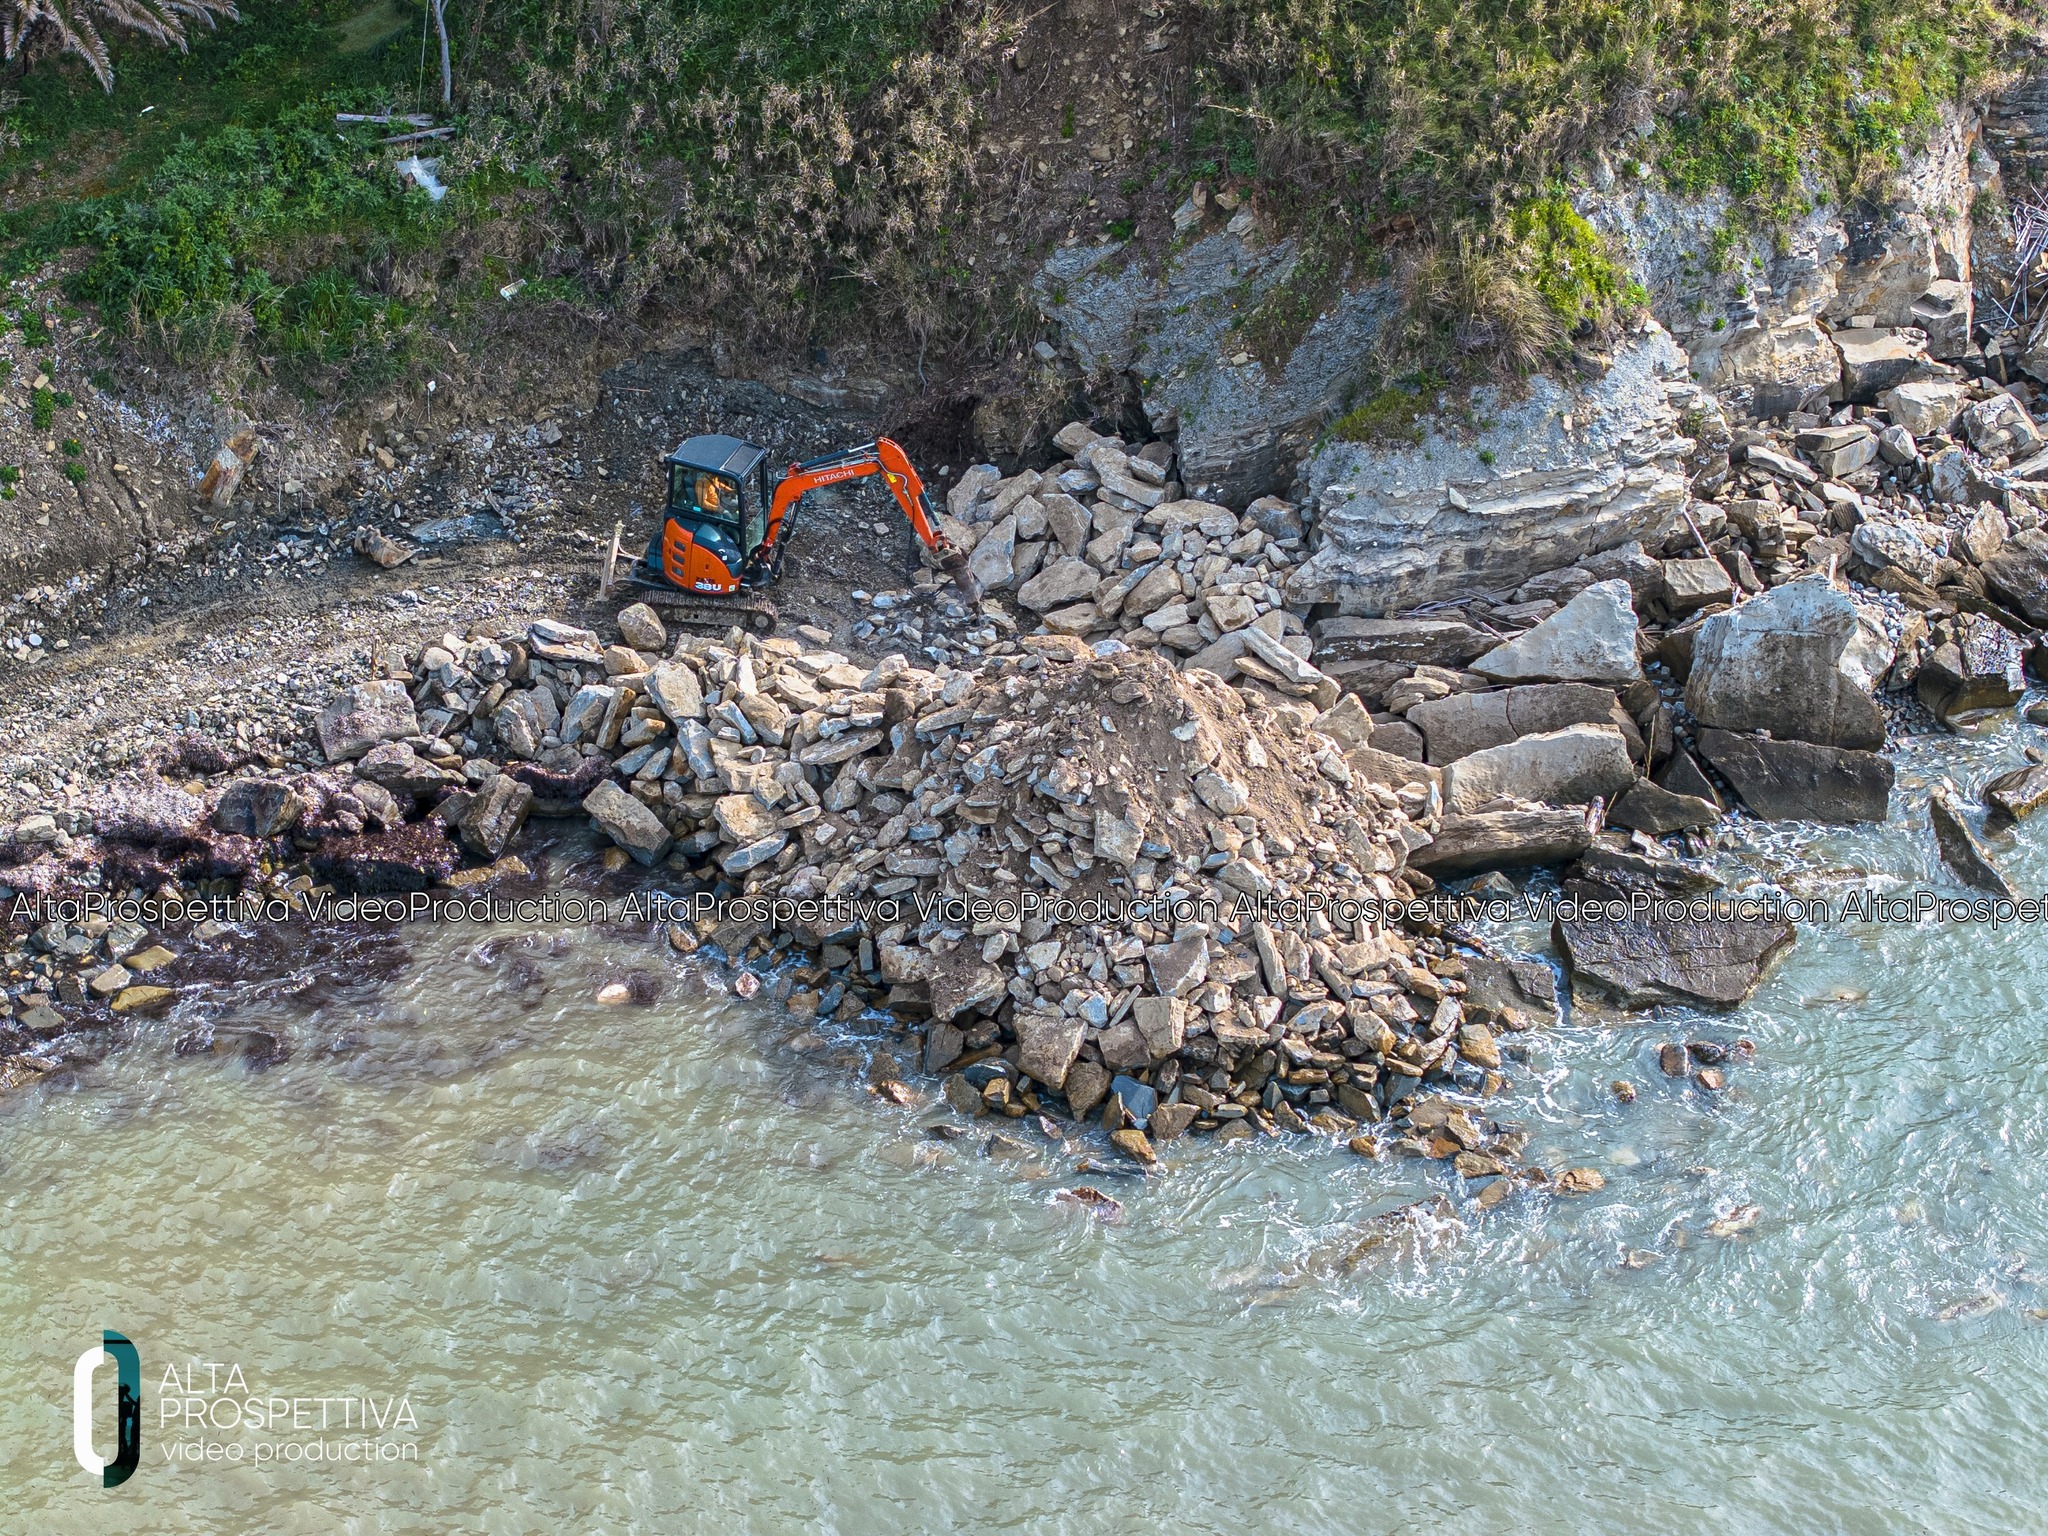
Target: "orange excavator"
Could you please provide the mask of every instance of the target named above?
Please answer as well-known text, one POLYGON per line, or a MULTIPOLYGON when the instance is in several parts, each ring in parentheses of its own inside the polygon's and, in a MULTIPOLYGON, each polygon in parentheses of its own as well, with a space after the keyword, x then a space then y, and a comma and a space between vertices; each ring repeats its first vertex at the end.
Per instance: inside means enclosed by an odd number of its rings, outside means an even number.
MULTIPOLYGON (((918 536, 970 604, 982 595, 962 551, 940 531, 922 481, 901 446, 887 438, 794 464, 771 486, 765 448, 724 434, 690 437, 664 458, 666 501, 661 527, 629 570, 629 585, 683 622, 722 627, 744 621, 763 633, 773 628, 776 609, 761 591, 779 580, 801 500, 810 490, 879 473, 918 536)), ((609 596, 620 551, 620 533, 615 531, 602 590, 609 596)))

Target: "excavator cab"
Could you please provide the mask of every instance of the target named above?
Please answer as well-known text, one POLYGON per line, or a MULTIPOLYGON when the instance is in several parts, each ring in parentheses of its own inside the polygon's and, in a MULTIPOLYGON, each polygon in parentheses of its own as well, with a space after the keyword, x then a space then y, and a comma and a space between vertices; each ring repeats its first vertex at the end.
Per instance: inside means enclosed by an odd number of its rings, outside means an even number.
POLYGON ((661 526, 649 545, 644 559, 651 575, 682 591, 729 595, 754 576, 767 543, 770 492, 764 448, 724 434, 710 434, 688 438, 663 460, 668 475, 666 505, 661 526))

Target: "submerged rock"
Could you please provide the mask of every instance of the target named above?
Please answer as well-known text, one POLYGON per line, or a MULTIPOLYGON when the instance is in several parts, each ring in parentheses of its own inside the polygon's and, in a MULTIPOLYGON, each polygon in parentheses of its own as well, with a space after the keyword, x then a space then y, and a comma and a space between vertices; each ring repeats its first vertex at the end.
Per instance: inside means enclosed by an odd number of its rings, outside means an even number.
MULTIPOLYGON (((1564 887, 1567 903, 1553 921, 1553 939, 1567 963, 1574 989, 1593 992, 1632 1009, 1673 1002, 1711 1008, 1730 1008, 1747 998, 1761 980, 1770 961, 1794 942, 1793 926, 1777 917, 1743 916, 1733 905, 1699 911, 1699 899, 1717 883, 1700 871, 1667 859, 1648 859, 1595 848, 1564 887)), ((1667 1047, 1676 1051, 1677 1076, 1685 1071, 1683 1048, 1667 1047)))
POLYGON ((2008 899, 2016 899, 2017 893, 1970 830, 1947 786, 1937 787, 1930 797, 1930 817, 1938 849, 1943 862, 1968 886, 2008 899))

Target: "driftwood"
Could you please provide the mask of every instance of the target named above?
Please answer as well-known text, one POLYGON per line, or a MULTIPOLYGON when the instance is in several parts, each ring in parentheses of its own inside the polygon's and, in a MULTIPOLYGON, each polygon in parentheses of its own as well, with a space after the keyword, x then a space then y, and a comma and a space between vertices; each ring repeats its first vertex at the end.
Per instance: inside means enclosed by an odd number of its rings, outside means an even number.
POLYGON ((366 123, 387 125, 399 122, 416 128, 426 128, 433 125, 433 117, 428 114, 374 114, 336 113, 335 120, 340 123, 366 123))

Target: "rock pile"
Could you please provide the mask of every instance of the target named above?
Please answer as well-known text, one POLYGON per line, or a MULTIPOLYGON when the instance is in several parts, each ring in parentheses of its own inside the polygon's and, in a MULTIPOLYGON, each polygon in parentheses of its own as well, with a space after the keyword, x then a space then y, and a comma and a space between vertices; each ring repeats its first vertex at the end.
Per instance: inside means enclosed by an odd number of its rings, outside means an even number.
MULTIPOLYGON (((321 713, 317 733, 331 766, 313 774, 223 772, 161 813, 154 851, 173 865, 181 851, 257 882, 298 863, 342 890, 464 885, 507 869, 527 818, 584 814, 622 853, 724 899, 671 929, 679 950, 714 941, 737 961, 793 961, 794 1010, 851 1019, 877 1007, 924 1024, 923 1060, 961 1111, 1012 1117, 1040 1111, 1096 1120, 1140 1163, 1181 1134, 1320 1133, 1447 1158, 1481 1182, 1510 1172, 1520 1137, 1487 1121, 1473 1099, 1502 1087, 1500 1032, 1540 1018, 1542 992, 1481 975, 1484 963, 1388 923, 1377 903, 1405 901, 1429 883, 1408 866, 1440 815, 1439 786, 1366 744, 1369 722, 1355 698, 1318 704, 1168 665, 1160 654, 1050 635, 1013 643, 977 671, 917 668, 900 654, 865 668, 809 639, 687 638, 670 649, 651 611, 621 615, 622 643, 546 620, 517 635, 443 637, 401 672, 348 686, 321 713)), ((31 883, 12 855, 6 878, 31 883)))

